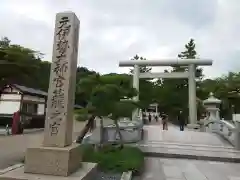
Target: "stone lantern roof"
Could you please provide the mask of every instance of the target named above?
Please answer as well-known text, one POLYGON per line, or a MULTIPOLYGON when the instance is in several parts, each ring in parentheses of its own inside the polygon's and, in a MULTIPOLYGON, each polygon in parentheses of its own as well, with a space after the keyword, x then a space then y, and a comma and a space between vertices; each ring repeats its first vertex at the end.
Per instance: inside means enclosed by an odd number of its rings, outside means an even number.
POLYGON ((214 94, 212 92, 209 94, 209 98, 203 101, 203 103, 204 105, 209 104, 220 104, 221 102, 222 101, 214 97, 214 94))

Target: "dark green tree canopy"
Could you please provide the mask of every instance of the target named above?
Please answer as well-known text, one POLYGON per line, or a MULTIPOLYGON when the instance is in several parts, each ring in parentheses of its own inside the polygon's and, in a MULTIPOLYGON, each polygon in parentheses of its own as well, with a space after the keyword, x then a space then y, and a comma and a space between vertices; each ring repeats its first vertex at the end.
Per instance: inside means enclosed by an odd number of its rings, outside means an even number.
MULTIPOLYGON (((152 81, 151 79, 140 79, 140 88, 139 92, 132 88, 132 74, 119 74, 113 73, 102 75, 85 67, 77 67, 77 78, 75 100, 77 104, 87 108, 92 108, 92 111, 96 111, 96 106, 100 111, 98 112, 103 112, 104 108, 109 109, 104 113, 108 114, 111 110, 114 114, 115 118, 126 114, 130 115, 131 110, 127 111, 126 109, 132 109, 138 106, 145 108, 151 103, 156 102, 160 105, 160 111, 164 111, 170 115, 173 115, 181 109, 188 112, 188 84, 187 79, 160 79, 156 81, 152 81), (138 93, 140 101, 135 105, 130 99, 138 93), (118 111, 112 107, 117 107, 118 111), (118 109, 121 105, 122 109, 118 109), (93 96, 94 93, 98 96, 93 96)), ((43 59, 44 57, 42 53, 29 48, 14 44, 7 37, 3 37, 0 41, 0 86, 9 83, 14 83, 47 91, 49 84, 50 67, 51 63, 43 59)), ((209 79, 203 80, 203 76, 202 69, 196 67, 197 85, 197 97, 202 100, 206 99, 211 91, 213 92, 217 98, 221 99, 223 102, 221 106, 222 117, 230 117, 233 112, 240 112, 240 76, 239 72, 231 72, 225 76, 214 79, 209 79)), ((197 59, 198 54, 196 49, 196 45, 194 39, 190 39, 190 41, 185 45, 185 49, 178 55, 179 58, 184 59, 197 59)), ((187 67, 173 67, 173 69, 167 72, 182 72, 187 70, 187 67)), ((144 66, 139 69, 142 73, 151 71, 150 67, 144 66)), ((132 60, 146 60, 146 58, 135 55, 132 60)))

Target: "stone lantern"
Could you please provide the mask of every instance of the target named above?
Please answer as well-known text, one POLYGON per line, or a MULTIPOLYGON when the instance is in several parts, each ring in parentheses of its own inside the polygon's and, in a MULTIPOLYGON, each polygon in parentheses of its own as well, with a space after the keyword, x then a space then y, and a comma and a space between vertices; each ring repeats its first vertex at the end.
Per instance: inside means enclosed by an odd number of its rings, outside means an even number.
POLYGON ((203 105, 204 105, 206 109, 209 114, 209 116, 205 119, 208 120, 220 120, 219 110, 220 112, 219 105, 221 104, 221 100, 218 99, 213 96, 215 95, 211 92, 209 95, 209 98, 203 101, 203 105))

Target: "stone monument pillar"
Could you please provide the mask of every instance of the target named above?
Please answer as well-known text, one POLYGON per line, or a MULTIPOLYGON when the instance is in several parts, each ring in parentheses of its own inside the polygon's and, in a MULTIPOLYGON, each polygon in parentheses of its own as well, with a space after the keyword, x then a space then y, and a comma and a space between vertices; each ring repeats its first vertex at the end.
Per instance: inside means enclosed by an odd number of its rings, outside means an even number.
POLYGON ((72 144, 73 122, 74 98, 75 91, 78 48, 79 30, 80 22, 74 13, 70 12, 63 12, 56 15, 53 50, 50 79, 49 86, 46 117, 45 123, 43 147, 29 148, 28 147, 25 159, 25 172, 29 173, 33 173, 51 175, 67 176, 78 169, 80 166, 81 161, 80 146, 77 144, 72 144))
POLYGON ((49 85, 47 107, 45 126, 44 137, 44 146, 53 147, 64 147, 72 144, 73 113, 75 97, 76 74, 77 66, 78 45, 79 27, 79 21, 74 13, 59 13, 56 17, 55 32, 53 50, 53 59, 51 67, 51 71, 49 85))

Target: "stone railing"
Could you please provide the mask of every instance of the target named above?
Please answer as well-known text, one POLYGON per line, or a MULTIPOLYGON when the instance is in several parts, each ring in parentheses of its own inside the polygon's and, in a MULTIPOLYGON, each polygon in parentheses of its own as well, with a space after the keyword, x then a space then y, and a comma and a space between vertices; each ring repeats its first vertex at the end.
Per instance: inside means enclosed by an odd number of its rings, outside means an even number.
MULTIPOLYGON (((118 122, 120 129, 120 130, 124 143, 138 142, 139 141, 142 139, 142 132, 143 126, 142 121, 138 120, 132 121, 126 120, 122 120, 118 122)), ((117 134, 115 124, 113 124, 106 127, 104 127, 106 131, 105 131, 107 135, 107 141, 110 142, 117 142, 120 140, 119 137, 118 132, 117 134)))
POLYGON ((221 136, 228 141, 235 147, 238 149, 240 149, 239 141, 240 137, 240 132, 239 134, 240 129, 238 127, 238 123, 240 123, 240 122, 236 121, 236 124, 233 124, 225 120, 207 120, 206 122, 202 123, 201 130, 205 132, 211 132, 219 134, 221 136))
MULTIPOLYGON (((134 121, 126 120, 121 120, 118 122, 120 129, 120 130, 122 137, 124 143, 131 143, 140 141, 143 137, 143 124, 141 120, 139 119, 138 119, 134 121)), ((103 139, 105 143, 117 143, 120 141, 118 133, 117 134, 115 124, 110 124, 108 125, 103 127, 103 139)), ((95 129, 94 129, 93 133, 84 139, 84 142, 87 143, 95 144, 100 142, 100 128, 99 126, 95 129)))

